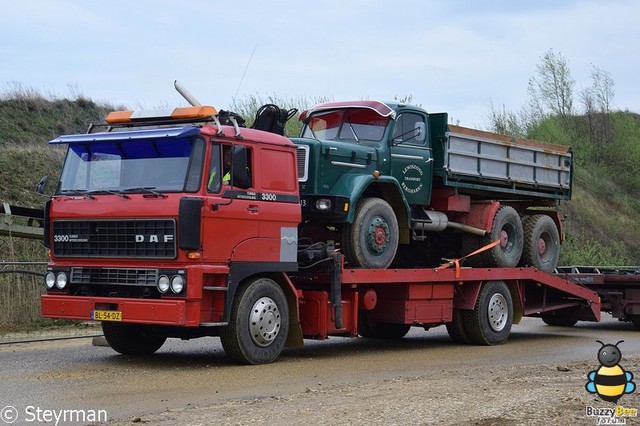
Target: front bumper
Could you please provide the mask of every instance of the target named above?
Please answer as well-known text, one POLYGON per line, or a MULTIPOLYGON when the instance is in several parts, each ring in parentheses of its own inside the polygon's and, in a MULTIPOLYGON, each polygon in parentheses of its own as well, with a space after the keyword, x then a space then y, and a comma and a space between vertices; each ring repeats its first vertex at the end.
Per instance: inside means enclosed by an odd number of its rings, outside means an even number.
POLYGON ((105 309, 101 306, 109 305, 109 310, 122 311, 122 323, 131 323, 180 326, 199 326, 198 316, 199 310, 199 303, 182 300, 133 299, 77 296, 46 294, 41 296, 42 310, 42 317, 75 320, 92 320, 91 313, 93 309, 105 309))

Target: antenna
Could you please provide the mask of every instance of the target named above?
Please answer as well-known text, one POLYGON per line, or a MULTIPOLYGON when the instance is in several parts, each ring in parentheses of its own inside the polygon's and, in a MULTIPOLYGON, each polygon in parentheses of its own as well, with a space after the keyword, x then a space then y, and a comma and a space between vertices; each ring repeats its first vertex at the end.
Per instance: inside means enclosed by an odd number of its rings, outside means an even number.
POLYGON ((249 67, 255 52, 257 48, 258 44, 257 43, 254 47, 248 62, 245 68, 240 81, 234 97, 232 98, 233 104, 234 104, 244 79, 247 71, 249 67))

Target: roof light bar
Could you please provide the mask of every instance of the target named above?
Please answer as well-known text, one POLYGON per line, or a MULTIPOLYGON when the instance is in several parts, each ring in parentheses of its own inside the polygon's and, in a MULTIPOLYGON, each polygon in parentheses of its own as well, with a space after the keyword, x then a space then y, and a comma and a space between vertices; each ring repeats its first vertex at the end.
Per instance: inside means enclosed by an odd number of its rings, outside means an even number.
POLYGON ((161 120, 159 119, 179 120, 211 117, 217 115, 217 110, 212 106, 195 106, 191 107, 181 107, 173 109, 163 110, 150 110, 128 111, 117 111, 111 112, 105 117, 105 122, 109 124, 114 124, 140 121, 161 120))

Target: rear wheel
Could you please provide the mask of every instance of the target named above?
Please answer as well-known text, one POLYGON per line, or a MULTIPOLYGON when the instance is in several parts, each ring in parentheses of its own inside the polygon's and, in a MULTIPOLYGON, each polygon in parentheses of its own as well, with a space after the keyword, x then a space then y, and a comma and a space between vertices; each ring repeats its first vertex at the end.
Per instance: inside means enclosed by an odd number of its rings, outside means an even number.
POLYGON ((497 240, 501 243, 483 253, 483 266, 508 268, 517 266, 520 260, 523 249, 523 228, 521 219, 516 210, 509 206, 502 206, 497 211, 492 224, 491 231, 488 236, 484 237, 484 244, 488 244, 497 240))
POLYGON ((367 338, 392 339, 395 340, 403 338, 409 331, 411 326, 407 324, 400 324, 371 321, 369 312, 360 312, 359 317, 358 332, 360 336, 367 338))
POLYGON ((548 325, 553 326, 557 326, 570 327, 574 326, 577 322, 577 320, 564 319, 560 318, 552 317, 542 317, 543 322, 548 325))
POLYGON ((447 331, 452 340, 456 343, 470 343, 469 338, 465 329, 463 321, 463 311, 459 309, 453 309, 453 319, 451 323, 447 323, 446 326, 447 331))
POLYGON ((525 218, 523 226, 524 232, 524 245, 521 264, 529 266, 532 266, 542 271, 551 273, 557 267, 560 249, 560 239, 558 230, 555 223, 552 218, 546 215, 534 215, 525 218))
POLYGON ((474 310, 464 310, 462 314, 463 325, 470 343, 481 345, 493 345, 503 343, 509 337, 513 319, 513 307, 512 298, 508 288, 503 281, 488 281, 482 285, 474 310))
POLYGON ((259 278, 243 286, 237 290, 231 313, 229 324, 222 328, 220 338, 226 354, 235 361, 247 364, 262 364, 274 361, 279 355, 284 347, 289 325, 289 318, 286 298, 281 288, 272 280, 265 278, 259 278))
POLYGON ((154 332, 152 326, 135 324, 111 322, 104 321, 101 325, 105 339, 112 349, 122 354, 135 355, 142 355, 154 353, 163 345, 166 340, 166 336, 160 335, 154 332))
POLYGON ((388 267, 395 258, 398 246, 398 223, 394 211, 386 201, 378 198, 366 198, 358 203, 353 223, 346 225, 344 229, 344 246, 347 258, 352 265, 370 269, 383 269, 388 267))
POLYGON ((636 314, 632 315, 630 315, 630 317, 631 321, 637 330, 640 330, 640 315, 636 314))

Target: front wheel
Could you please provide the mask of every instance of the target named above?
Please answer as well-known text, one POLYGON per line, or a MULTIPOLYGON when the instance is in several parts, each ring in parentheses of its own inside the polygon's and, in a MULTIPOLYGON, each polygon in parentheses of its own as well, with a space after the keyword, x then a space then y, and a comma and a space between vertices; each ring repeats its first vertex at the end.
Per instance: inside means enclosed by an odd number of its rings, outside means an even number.
POLYGON ((390 266, 396 255, 398 244, 398 223, 394 211, 386 201, 378 198, 366 198, 358 203, 353 223, 345 225, 343 238, 345 253, 350 263, 354 266, 371 269, 384 269, 390 266))
POLYGON ((105 339, 112 349, 122 354, 133 355, 144 355, 156 352, 166 342, 166 336, 155 333, 152 326, 114 322, 103 321, 101 325, 105 339))
POLYGON ((231 312, 230 323, 222 328, 220 338, 226 354, 235 361, 246 364, 264 364, 274 361, 281 353, 288 333, 289 317, 286 298, 281 288, 271 279, 259 278, 239 288, 236 295, 231 312))
POLYGON ((509 289, 503 281, 490 281, 483 284, 474 309, 463 311, 463 318, 464 328, 470 343, 481 345, 493 345, 503 343, 509 337, 513 319, 513 304, 511 295, 509 289))

